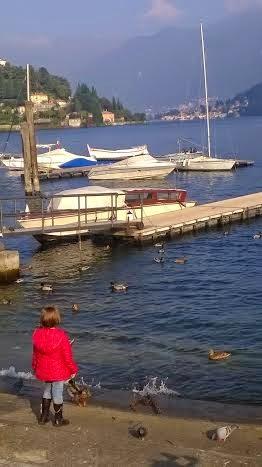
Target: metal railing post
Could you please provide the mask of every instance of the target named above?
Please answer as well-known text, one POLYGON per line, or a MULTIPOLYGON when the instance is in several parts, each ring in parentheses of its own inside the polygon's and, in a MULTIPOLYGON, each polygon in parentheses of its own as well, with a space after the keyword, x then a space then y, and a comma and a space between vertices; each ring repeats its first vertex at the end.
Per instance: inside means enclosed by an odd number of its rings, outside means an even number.
POLYGON ((111 194, 111 227, 113 227, 113 219, 114 215, 113 206, 113 194, 111 194))
POLYGON ((53 208, 53 196, 51 199, 51 215, 52 227, 54 227, 54 223, 53 208))
POLYGON ((87 224, 87 195, 85 195, 85 224, 87 224))
POLYGON ((41 202, 41 208, 42 224, 42 232, 44 232, 44 200, 42 197, 41 202))
POLYGON ((78 223, 79 233, 80 231, 81 224, 80 211, 80 195, 78 195, 78 223))
POLYGON ((143 224, 143 200, 141 194, 140 195, 140 199, 141 213, 141 227, 143 224))
POLYGON ((1 229, 1 233, 3 233, 3 209, 2 200, 0 200, 0 219, 1 229))

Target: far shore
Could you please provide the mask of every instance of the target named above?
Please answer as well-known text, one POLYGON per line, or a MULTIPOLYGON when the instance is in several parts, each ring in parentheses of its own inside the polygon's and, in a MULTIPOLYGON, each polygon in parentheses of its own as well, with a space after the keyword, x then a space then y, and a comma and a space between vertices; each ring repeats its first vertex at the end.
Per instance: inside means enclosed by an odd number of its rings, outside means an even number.
MULTIPOLYGON (((75 127, 56 125, 40 125, 35 124, 35 129, 38 130, 52 130, 56 129, 63 130, 76 130, 83 129, 98 128, 103 127, 103 128, 124 126, 133 125, 139 125, 149 123, 146 121, 139 121, 135 122, 129 121, 130 122, 121 123, 117 123, 110 125, 97 125, 85 126, 75 127)), ((1 125, 0 126, 0 132, 19 132, 20 130, 20 125, 13 125, 11 129, 9 124, 3 124, 1 125)))
MULTIPOLYGON (((39 400, 26 396, 18 396, 1 393, 0 398, 0 464, 7 466, 26 466, 43 464, 60 467, 84 465, 92 466, 123 467, 147 466, 156 467, 186 466, 190 467, 237 466, 262 466, 261 451, 262 427, 259 423, 242 423, 223 444, 212 440, 207 437, 208 431, 227 424, 230 417, 233 424, 236 420, 231 418, 237 410, 225 404, 220 404, 220 417, 214 417, 210 411, 204 418, 192 418, 176 414, 169 418, 166 407, 161 415, 151 415, 149 408, 135 413, 127 409, 110 407, 96 400, 85 408, 80 408, 70 403, 65 404, 65 415, 72 421, 68 427, 54 428, 50 423, 44 427, 37 426, 36 414, 39 409, 39 400), (142 424, 149 432, 143 441, 135 436, 135 429, 142 424)), ((199 401, 195 401, 196 407, 199 401)))

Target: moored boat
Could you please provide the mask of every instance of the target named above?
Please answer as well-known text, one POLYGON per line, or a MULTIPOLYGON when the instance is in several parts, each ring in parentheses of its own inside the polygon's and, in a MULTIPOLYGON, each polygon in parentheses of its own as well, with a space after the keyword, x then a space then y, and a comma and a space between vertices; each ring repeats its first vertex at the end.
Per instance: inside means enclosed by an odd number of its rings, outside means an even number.
POLYGON ((114 180, 118 179, 123 180, 161 178, 165 177, 173 171, 175 167, 173 163, 159 160, 147 154, 148 155, 135 156, 116 163, 95 167, 91 169, 88 176, 90 180, 114 180))
POLYGON ((146 145, 138 146, 126 149, 119 149, 115 150, 111 149, 106 149, 94 148, 87 145, 89 155, 96 158, 99 161, 120 161, 130 157, 132 157, 140 155, 148 154, 148 149, 146 145))
POLYGON ((232 170, 235 166, 236 161, 232 159, 223 159, 199 154, 199 153, 192 154, 177 154, 173 156, 169 154, 169 160, 174 163, 175 169, 179 171, 227 171, 232 170))
POLYGON ((187 201, 187 191, 179 189, 136 188, 124 189, 111 189, 99 186, 88 186, 81 188, 59 192, 51 198, 48 198, 48 203, 45 209, 40 212, 34 210, 30 212, 29 207, 26 211, 18 220, 18 224, 23 228, 37 231, 34 235, 37 240, 42 243, 58 241, 76 240, 79 236, 80 231, 82 236, 90 236, 89 223, 98 226, 104 223, 119 221, 125 224, 128 222, 141 223, 144 216, 148 217, 160 214, 192 207, 196 204, 194 201, 187 201), (44 232, 53 227, 59 231, 44 232))
MULTIPOLYGON (((38 165, 40 169, 48 169, 75 168, 80 167, 93 166, 97 164, 96 158, 90 156, 80 155, 74 154, 67 151, 63 148, 59 148, 51 149, 53 145, 38 145, 39 148, 48 147, 50 151, 37 155, 37 159, 38 165)), ((15 157, 11 156, 8 158, 2 158, 1 161, 4 166, 10 170, 24 170, 24 162, 23 157, 15 157)))

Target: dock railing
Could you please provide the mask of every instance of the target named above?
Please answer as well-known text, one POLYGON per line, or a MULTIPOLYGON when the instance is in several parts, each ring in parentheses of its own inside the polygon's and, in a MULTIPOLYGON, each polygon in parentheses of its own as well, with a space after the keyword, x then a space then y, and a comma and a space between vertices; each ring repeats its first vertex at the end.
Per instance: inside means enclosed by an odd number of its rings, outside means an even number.
MULTIPOLYGON (((61 194, 44 195, 37 197, 8 197, 0 199, 0 231, 3 236, 18 233, 31 234, 40 232, 45 233, 59 231, 75 230, 79 231, 92 227, 99 226, 112 229, 118 226, 130 226, 130 222, 127 216, 123 215, 119 216, 119 212, 127 210, 127 206, 119 205, 118 201, 119 193, 113 192, 108 194, 102 193, 87 193, 60 195, 61 194), (92 198, 101 199, 100 206, 92 206, 92 198), (22 227, 21 224, 27 223, 28 227, 22 227), (65 199, 70 199, 70 203, 66 203, 65 199), (109 199, 103 201, 102 197, 109 199), (58 199, 60 204, 62 208, 58 206, 58 199)), ((133 223, 142 225, 143 219, 143 208, 141 203, 141 219, 134 219, 133 223)))

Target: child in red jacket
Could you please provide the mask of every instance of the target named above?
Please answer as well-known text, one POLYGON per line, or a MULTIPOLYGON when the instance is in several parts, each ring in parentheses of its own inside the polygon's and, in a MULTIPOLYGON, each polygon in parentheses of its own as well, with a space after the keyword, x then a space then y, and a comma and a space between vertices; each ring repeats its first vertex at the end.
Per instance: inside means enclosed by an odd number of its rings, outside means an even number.
POLYGON ((55 413, 55 426, 69 425, 69 421, 63 418, 63 388, 66 381, 74 377, 78 370, 77 366, 73 359, 72 348, 67 334, 61 329, 57 327, 61 321, 59 310, 54 306, 48 306, 42 309, 40 319, 40 326, 33 332, 33 350, 32 367, 36 378, 46 383, 42 401, 41 415, 38 423, 42 425, 48 422, 49 418, 49 412, 52 399, 55 413))

